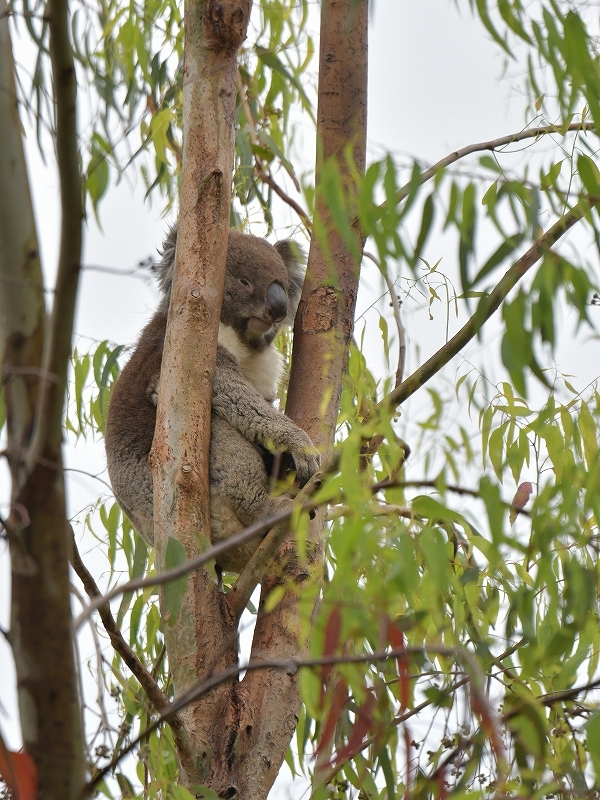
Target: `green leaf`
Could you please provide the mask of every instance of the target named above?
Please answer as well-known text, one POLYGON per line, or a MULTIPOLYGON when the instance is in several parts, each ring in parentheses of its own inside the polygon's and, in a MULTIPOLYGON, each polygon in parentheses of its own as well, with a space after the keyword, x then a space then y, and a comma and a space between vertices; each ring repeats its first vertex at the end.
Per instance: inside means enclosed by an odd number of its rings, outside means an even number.
MULTIPOLYGON (((164 619, 172 628, 176 623, 181 606, 182 600, 187 588, 188 578, 188 574, 168 582, 165 587, 164 600, 164 619)), ((187 558, 186 552, 181 543, 173 537, 169 537, 167 543, 165 555, 165 568, 168 570, 178 566, 186 562, 187 558)))
POLYGON ((600 784, 600 712, 596 711, 589 719, 585 725, 587 750, 595 772, 596 780, 596 784, 600 784))
POLYGON ((387 790, 387 800, 396 800, 396 784, 397 782, 387 748, 382 747, 377 754, 378 760, 384 774, 387 790))
POLYGON ((600 183, 600 171, 593 160, 581 152, 578 157, 577 164, 578 171, 585 187, 588 192, 593 195, 598 195, 600 183))
POLYGON ((446 591, 450 575, 450 570, 448 558, 446 552, 446 541, 439 528, 426 528, 421 535, 420 545, 429 569, 431 573, 436 589, 442 592, 446 591))
POLYGON ((555 185, 560 174, 564 159, 552 165, 547 173, 541 175, 540 180, 541 189, 546 190, 555 185))
POLYGON ((110 145, 97 134, 93 135, 91 150, 91 155, 87 170, 85 181, 86 190, 91 200, 96 218, 98 220, 99 203, 104 196, 108 187, 110 172, 108 162, 108 156, 111 150, 110 145))
POLYGON ((598 433, 596 424, 590 412, 588 404, 582 401, 580 408, 579 421, 578 419, 579 428, 583 441, 584 445, 586 461, 590 470, 593 468, 596 463, 598 455, 598 433))
POLYGON ((451 693, 442 690, 434 686, 425 689, 424 693, 428 700, 437 708, 451 708, 453 704, 453 698, 451 693))
POLYGON ((497 173, 501 173, 502 169, 499 164, 497 160, 491 156, 487 155, 483 155, 479 160, 481 166, 492 171, 497 173))
POLYGON ((413 265, 420 256, 424 246, 430 233, 434 218, 435 210, 433 195, 429 194, 424 203, 420 229, 415 248, 413 265))
POLYGON ((522 242, 525 234, 517 233, 503 242, 490 257, 486 263, 481 268, 471 283, 471 287, 475 286, 485 277, 513 253, 522 242))
POLYGON ((512 696, 508 696, 504 711, 509 718, 508 725, 514 740, 525 752, 536 758, 544 758, 548 744, 548 724, 543 706, 537 701, 526 687, 521 685, 516 687, 518 691, 512 696))
POLYGON ((498 479, 501 483, 503 480, 504 452, 505 439, 505 435, 508 425, 507 421, 491 433, 489 440, 488 449, 489 458, 498 479))

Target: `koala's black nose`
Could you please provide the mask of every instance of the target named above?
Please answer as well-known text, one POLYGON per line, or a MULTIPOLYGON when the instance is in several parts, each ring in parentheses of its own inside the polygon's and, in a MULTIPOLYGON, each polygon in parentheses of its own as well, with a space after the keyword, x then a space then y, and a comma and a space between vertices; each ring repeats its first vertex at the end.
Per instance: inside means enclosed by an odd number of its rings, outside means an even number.
POLYGON ((279 322, 286 317, 288 310, 287 294, 280 284, 276 283, 272 283, 267 290, 265 308, 266 313, 274 323, 279 322))

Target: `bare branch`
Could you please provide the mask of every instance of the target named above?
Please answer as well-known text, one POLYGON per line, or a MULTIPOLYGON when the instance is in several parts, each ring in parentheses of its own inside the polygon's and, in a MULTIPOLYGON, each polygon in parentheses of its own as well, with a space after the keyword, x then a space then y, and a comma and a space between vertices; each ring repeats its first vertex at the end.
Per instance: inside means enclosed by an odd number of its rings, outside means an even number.
MULTIPOLYGON (((538 127, 524 130, 496 139, 469 145, 449 154, 422 173, 419 178, 419 184, 422 185, 432 179, 442 169, 476 152, 490 151, 494 152, 511 144, 534 138, 539 138, 552 134, 560 134, 564 136, 566 132, 588 132, 596 133, 596 129, 593 124, 583 122, 570 124, 567 128, 554 125, 538 127)), ((410 184, 407 184, 398 191, 396 198, 398 203, 406 198, 410 190, 410 184)))
MULTIPOLYGON (((581 686, 577 686, 566 690, 552 692, 539 696, 537 699, 542 705, 551 706, 557 703, 573 700, 581 694, 600 687, 600 678, 581 686)), ((507 714, 502 719, 507 720, 519 713, 519 707, 513 709, 507 714)))
POLYGON ((277 184, 271 174, 259 166, 257 161, 257 173, 261 180, 271 187, 274 192, 289 206, 297 213, 308 230, 311 230, 311 221, 306 211, 288 194, 277 184))
POLYGON ((77 87, 74 61, 69 32, 68 0, 50 0, 47 10, 50 34, 50 51, 54 89, 57 159, 60 182, 61 210, 61 232, 58 270, 44 366, 50 375, 57 376, 57 383, 42 381, 39 403, 36 414, 36 429, 27 458, 26 473, 31 471, 39 455, 46 450, 56 453, 60 450, 62 439, 62 417, 70 356, 75 304, 79 284, 84 210, 77 133, 76 107, 77 87))
MULTIPOLYGON (((98 608, 103 625, 111 640, 111 644, 137 679, 156 710, 162 712, 168 710, 171 704, 168 697, 163 693, 153 677, 148 671, 132 649, 126 642, 116 624, 107 601, 98 608)), ((93 577, 82 560, 76 544, 74 533, 71 527, 71 565, 82 582, 86 592, 91 599, 101 599, 102 595, 93 577)))

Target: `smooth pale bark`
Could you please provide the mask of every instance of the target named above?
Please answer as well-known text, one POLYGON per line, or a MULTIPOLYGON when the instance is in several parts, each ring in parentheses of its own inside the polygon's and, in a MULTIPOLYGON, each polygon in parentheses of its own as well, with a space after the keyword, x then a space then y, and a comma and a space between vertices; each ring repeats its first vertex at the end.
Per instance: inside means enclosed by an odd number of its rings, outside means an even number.
MULTIPOLYGON (((252 0, 192 0, 186 5, 183 93, 184 134, 183 170, 175 276, 162 363, 156 428, 151 457, 155 490, 154 509, 156 551, 159 568, 165 568, 169 536, 179 540, 189 557, 210 544, 208 474, 211 396, 227 247, 233 165, 236 92, 237 52, 246 35, 252 0)), ((178 618, 165 623, 167 650, 177 696, 202 679, 237 663, 237 635, 224 595, 216 589, 214 570, 201 569, 191 574, 178 618)), ((214 785, 214 773, 223 757, 226 738, 222 723, 232 687, 231 681, 185 709, 181 715, 186 734, 175 732, 183 783, 214 785)))
MULTIPOLYGON (((186 8, 186 47, 184 81, 184 166, 176 273, 162 367, 156 432, 151 457, 155 486, 155 532, 158 563, 164 568, 169 537, 178 538, 189 558, 209 543, 208 460, 211 392, 225 263, 233 151, 236 51, 245 34, 249 3, 227 1, 216 4, 206 2, 186 8)), ((278 773, 297 722, 300 701, 296 676, 274 668, 249 672, 242 681, 226 680, 181 713, 186 737, 176 737, 184 784, 207 784, 222 797, 255 800, 265 799, 278 773)), ((322 202, 318 204, 321 221, 328 230, 330 260, 326 262, 317 243, 311 245, 307 280, 300 309, 290 403, 294 418, 327 453, 331 448, 352 325, 360 264, 334 231, 322 202), (321 416, 323 396, 329 397, 324 421, 321 416)), ((332 156, 345 174, 345 149, 352 142, 356 171, 363 173, 366 135, 367 0, 326 0, 323 4, 319 98, 319 166, 332 156)), ((177 697, 192 686, 237 664, 236 616, 216 586, 210 570, 201 569, 191 575, 176 623, 166 619, 167 648, 177 697)), ((308 564, 296 557, 293 539, 281 548, 263 581, 261 605, 251 657, 253 661, 298 658, 306 653, 306 643, 300 642, 299 596, 291 590, 275 610, 266 615, 263 602, 273 587, 287 580, 299 586, 308 580, 318 580, 322 572, 321 520, 312 529, 314 549, 308 564)), ((343 175, 351 198, 355 192, 350 175, 343 175)))
MULTIPOLYGON (((349 343, 352 333, 360 265, 355 256, 343 243, 322 202, 317 200, 317 212, 327 231, 330 259, 326 258, 314 235, 311 241, 306 278, 295 326, 292 371, 288 393, 287 413, 309 434, 325 456, 331 451, 349 343), (325 410, 321 401, 327 397, 325 410)), ((346 166, 345 151, 351 144, 355 168, 359 175, 364 172, 366 143, 367 77, 367 0, 323 0, 321 21, 317 142, 316 189, 318 199, 320 167, 325 160, 334 158, 343 176, 350 204, 355 190, 355 184, 346 166)), ((283 761, 288 744, 296 726, 300 703, 296 675, 273 669, 248 673, 240 685, 240 717, 238 745, 238 796, 246 800, 266 797, 283 761)), ((310 535, 315 550, 301 564, 295 556, 295 540, 283 544, 262 584, 261 606, 254 636, 251 660, 302 658, 306 653, 306 643, 300 641, 300 592, 288 592, 276 609, 267 615, 262 605, 272 588, 286 580, 295 583, 299 591, 306 582, 321 579, 323 518, 318 514, 311 524, 310 535)), ((357 249, 362 250, 362 238, 357 230, 357 249)))
MULTIPOLYGON (((326 0, 322 5, 317 148, 316 214, 320 225, 326 230, 329 254, 325 253, 314 233, 311 241, 306 279, 294 329, 293 366, 288 393, 287 413, 305 429, 327 458, 331 450, 349 344, 352 334, 360 265, 355 256, 343 242, 319 194, 319 173, 323 163, 334 157, 346 191, 346 203, 351 211, 356 187, 347 165, 345 151, 349 147, 358 174, 364 173, 366 145, 367 89, 367 0, 326 0), (324 408, 320 402, 328 398, 324 408)), ((362 252, 363 236, 355 224, 357 250, 362 252)))
POLYGON ((66 3, 51 0, 46 11, 50 19, 52 61, 57 115, 57 145, 61 183, 63 218, 61 258, 54 302, 54 322, 46 326, 42 277, 16 100, 13 63, 5 4, 0 4, 0 174, 3 189, 0 199, 0 343, 8 435, 8 457, 12 479, 11 510, 7 523, 12 569, 12 593, 10 641, 15 658, 21 724, 25 747, 37 765, 40 800, 67 800, 77 797, 84 779, 84 754, 71 625, 66 513, 61 448, 61 426, 80 256, 82 213, 75 124, 75 79, 70 49, 66 3))
POLYGON ((0 135, 0 180, 2 187, 0 194, 0 356, 3 366, 3 388, 5 401, 10 411, 7 420, 13 478, 20 474, 19 450, 27 438, 32 426, 42 364, 45 316, 43 281, 39 257, 39 251, 22 141, 14 75, 14 65, 9 30, 6 0, 0 0, 0 135))

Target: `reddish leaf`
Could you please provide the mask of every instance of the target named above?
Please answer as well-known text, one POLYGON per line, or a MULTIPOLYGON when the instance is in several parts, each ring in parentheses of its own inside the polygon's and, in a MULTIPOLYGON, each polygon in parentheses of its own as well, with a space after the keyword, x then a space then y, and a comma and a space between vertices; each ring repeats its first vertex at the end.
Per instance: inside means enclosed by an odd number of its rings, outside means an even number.
POLYGON ((335 733, 335 729, 339 718, 348 698, 348 689, 346 681, 341 677, 334 686, 331 706, 324 724, 320 740, 316 752, 317 757, 327 748, 333 739, 335 733))
MULTIPOLYGON (((340 606, 336 605, 332 610, 327 621, 325 629, 323 654, 325 657, 334 655, 338 647, 341 633, 341 623, 342 625, 340 606)), ((321 678, 322 682, 321 693, 321 706, 323 706, 325 689, 334 665, 322 665, 321 670, 321 678)))
MULTIPOLYGON (((410 696, 410 685, 408 664, 408 660, 406 654, 402 654, 397 657, 398 673, 400 680, 400 694, 401 712, 407 709, 410 696)), ((403 631, 394 623, 388 622, 388 633, 389 641, 393 649, 398 650, 406 647, 406 641, 403 631)))
POLYGON ((370 690, 363 705, 356 711, 356 720, 350 736, 346 745, 338 751, 335 761, 340 762, 345 761, 353 757, 361 748, 364 739, 372 729, 374 722, 372 712, 376 702, 376 697, 374 692, 370 690))
POLYGON ((37 794, 37 771, 33 759, 27 753, 9 751, 0 736, 0 775, 13 795, 14 800, 36 800, 37 794))
POLYGON ((470 698, 473 711, 480 717, 483 730, 489 739, 492 749, 500 761, 507 759, 503 741, 499 733, 500 729, 499 721, 495 716, 492 708, 487 702, 484 695, 471 684, 471 691, 470 698))
POLYGON ((520 484, 512 501, 512 506, 509 517, 510 521, 510 524, 513 524, 520 511, 523 510, 529 499, 533 490, 532 483, 527 481, 520 484))
POLYGON ((444 800, 448 796, 448 792, 447 788, 448 784, 446 780, 446 771, 444 767, 439 771, 438 780, 438 800, 444 800))

